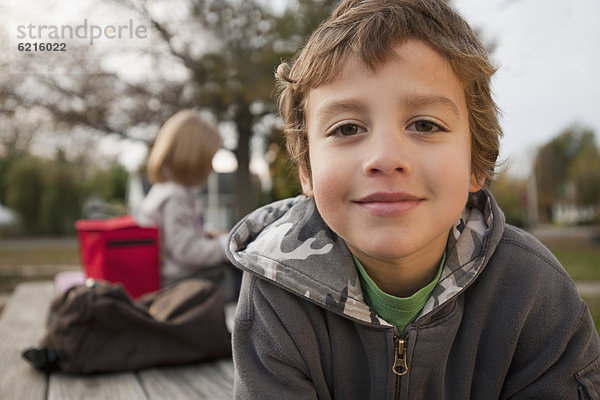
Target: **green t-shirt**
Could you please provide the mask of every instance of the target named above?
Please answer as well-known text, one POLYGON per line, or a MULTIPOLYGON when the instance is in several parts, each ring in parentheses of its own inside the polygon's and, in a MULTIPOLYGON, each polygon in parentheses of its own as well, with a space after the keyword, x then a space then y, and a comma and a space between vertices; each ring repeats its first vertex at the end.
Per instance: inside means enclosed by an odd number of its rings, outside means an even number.
POLYGON ((438 282, 445 262, 446 254, 444 253, 437 273, 434 279, 427 285, 409 297, 397 297, 386 293, 379 288, 366 272, 358 259, 354 257, 355 263, 359 271, 359 275, 364 297, 367 304, 381 317, 385 320, 397 326, 400 333, 403 334, 407 325, 416 319, 427 301, 438 282))

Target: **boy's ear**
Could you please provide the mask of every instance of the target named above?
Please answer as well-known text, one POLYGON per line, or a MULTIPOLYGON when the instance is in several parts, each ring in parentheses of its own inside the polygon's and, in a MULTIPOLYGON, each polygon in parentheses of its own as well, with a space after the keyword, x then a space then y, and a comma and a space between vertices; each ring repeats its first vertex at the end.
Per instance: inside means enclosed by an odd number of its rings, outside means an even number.
POLYGON ((478 191, 482 188, 485 181, 485 177, 480 177, 478 178, 475 173, 471 173, 471 175, 469 185, 469 192, 474 193, 478 191))
POLYGON ((312 180, 310 175, 307 170, 307 167, 304 165, 300 165, 298 169, 299 171, 299 176, 302 188, 304 194, 309 197, 313 197, 314 195, 312 184, 312 180))

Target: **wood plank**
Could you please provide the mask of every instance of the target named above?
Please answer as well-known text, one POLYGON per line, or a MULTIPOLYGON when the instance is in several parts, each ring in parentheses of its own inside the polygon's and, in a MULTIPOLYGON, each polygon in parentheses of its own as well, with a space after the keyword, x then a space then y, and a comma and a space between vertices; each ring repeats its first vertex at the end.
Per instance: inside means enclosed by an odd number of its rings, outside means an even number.
POLYGON ((140 384, 135 373, 121 373, 92 375, 88 376, 76 375, 71 375, 60 373, 55 373, 50 375, 48 400, 78 400, 82 399, 89 400, 146 400, 147 396, 140 384))
POLYGON ((164 399, 185 400, 192 399, 205 400, 229 400, 233 398, 233 364, 231 359, 224 359, 219 361, 202 363, 189 366, 147 369, 139 372, 140 379, 148 395, 148 400, 160 400, 164 399))
MULTIPOLYGON (((233 363, 231 359, 225 359, 213 362, 209 362, 185 366, 154 368, 144 370, 139 372, 139 378, 150 400, 172 399, 177 400, 205 399, 210 400, 229 400, 233 398, 233 363)), ((225 305, 225 317, 228 330, 232 332, 237 302, 230 302, 225 305)))
POLYGON ((184 369, 182 372, 183 375, 202 396, 203 399, 233 399, 233 374, 234 372, 232 360, 221 360, 211 364, 206 364, 199 366, 198 370, 184 369))
POLYGON ((21 284, 17 287, 8 301, 0 319, 0 399, 24 399, 37 400, 45 399, 47 384, 47 375, 39 372, 29 365, 21 356, 22 351, 28 348, 38 346, 45 331, 45 326, 49 305, 54 294, 53 282, 32 282, 21 284))

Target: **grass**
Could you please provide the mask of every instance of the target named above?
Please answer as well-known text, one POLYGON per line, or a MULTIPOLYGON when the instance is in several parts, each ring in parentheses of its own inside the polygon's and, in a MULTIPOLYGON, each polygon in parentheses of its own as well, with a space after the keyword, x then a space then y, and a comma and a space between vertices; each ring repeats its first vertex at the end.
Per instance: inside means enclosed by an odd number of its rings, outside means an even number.
POLYGON ((593 296, 582 296, 588 305, 597 330, 600 334, 600 295, 593 296))
POLYGON ((56 273, 67 270, 79 269, 80 262, 77 242, 73 240, 36 239, 32 240, 12 240, 6 241, 0 245, 0 292, 10 292, 21 282, 32 280, 52 280, 56 273))
POLYGON ((600 281, 600 245, 594 244, 589 240, 581 238, 554 238, 550 239, 541 240, 553 253, 565 268, 574 281, 600 281))
POLYGON ((600 281, 600 249, 588 250, 575 250, 557 249, 552 251, 574 280, 579 281, 600 281))
POLYGON ((75 265, 80 263, 79 254, 77 246, 64 245, 60 246, 47 248, 43 247, 35 248, 14 248, 10 249, 4 248, 0 248, 0 270, 4 266, 43 265, 75 265))

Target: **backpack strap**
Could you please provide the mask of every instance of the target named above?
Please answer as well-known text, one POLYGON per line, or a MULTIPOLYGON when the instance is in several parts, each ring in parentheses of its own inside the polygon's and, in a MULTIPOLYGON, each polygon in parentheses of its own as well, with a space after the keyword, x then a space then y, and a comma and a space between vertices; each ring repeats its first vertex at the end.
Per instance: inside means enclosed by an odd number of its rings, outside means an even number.
POLYGON ((61 360, 60 354, 53 349, 47 348, 31 348, 26 350, 22 353, 22 357, 28 361, 32 366, 41 371, 46 373, 50 373, 58 370, 59 366, 58 364, 61 360))

